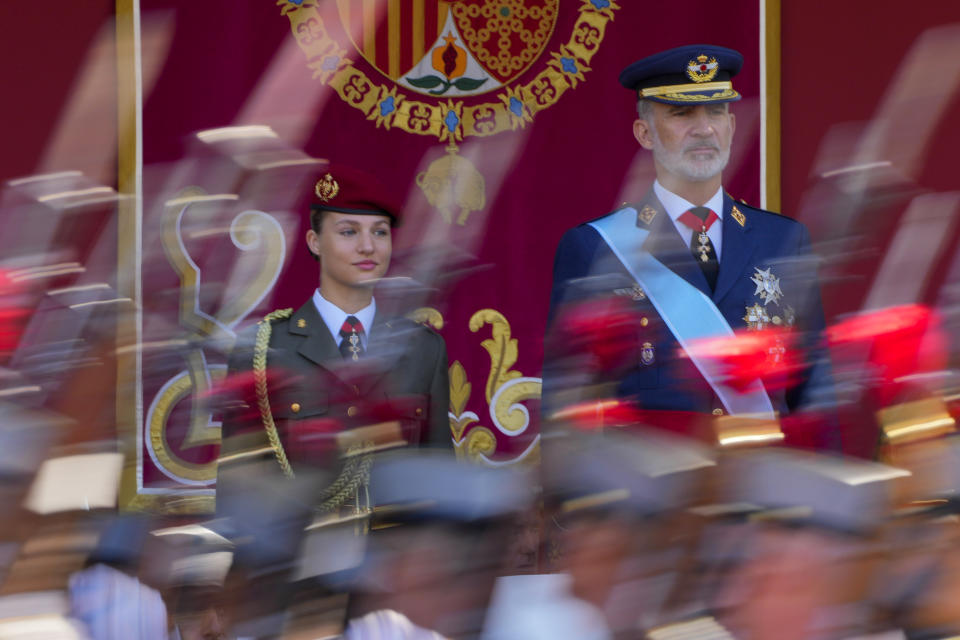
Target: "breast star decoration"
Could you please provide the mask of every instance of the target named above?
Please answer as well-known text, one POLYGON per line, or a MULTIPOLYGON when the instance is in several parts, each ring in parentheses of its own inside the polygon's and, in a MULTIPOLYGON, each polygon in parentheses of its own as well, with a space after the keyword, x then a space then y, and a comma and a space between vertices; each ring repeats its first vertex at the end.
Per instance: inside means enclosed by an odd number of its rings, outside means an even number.
POLYGON ((770 268, 762 270, 755 266, 756 273, 750 279, 757 287, 754 295, 758 296, 765 306, 771 302, 778 304, 783 294, 780 288, 780 279, 772 274, 770 268))

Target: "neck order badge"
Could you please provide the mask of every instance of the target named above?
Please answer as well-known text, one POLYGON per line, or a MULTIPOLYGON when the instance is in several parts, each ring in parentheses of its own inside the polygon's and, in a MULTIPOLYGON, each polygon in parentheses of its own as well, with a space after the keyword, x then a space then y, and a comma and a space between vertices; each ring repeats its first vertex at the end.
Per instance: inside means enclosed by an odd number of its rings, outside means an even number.
POLYGON ((363 331, 362 323, 356 317, 351 315, 346 318, 340 330, 341 339, 339 349, 344 359, 359 360, 359 357, 363 350, 361 342, 361 335, 363 331))

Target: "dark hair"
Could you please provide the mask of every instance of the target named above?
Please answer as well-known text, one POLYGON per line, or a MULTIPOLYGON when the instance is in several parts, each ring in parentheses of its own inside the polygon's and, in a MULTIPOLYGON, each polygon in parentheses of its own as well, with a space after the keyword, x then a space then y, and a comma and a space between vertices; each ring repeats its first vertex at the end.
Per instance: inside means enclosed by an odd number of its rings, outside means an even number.
MULTIPOLYGON (((323 222, 327 210, 315 206, 311 208, 309 219, 310 223, 310 227, 318 236, 321 232, 323 222)), ((311 250, 309 251, 315 261, 319 262, 320 258, 311 250)))
POLYGON ((310 223, 311 229, 313 229, 315 233, 320 234, 322 226, 327 210, 315 206, 311 207, 310 218, 310 223))

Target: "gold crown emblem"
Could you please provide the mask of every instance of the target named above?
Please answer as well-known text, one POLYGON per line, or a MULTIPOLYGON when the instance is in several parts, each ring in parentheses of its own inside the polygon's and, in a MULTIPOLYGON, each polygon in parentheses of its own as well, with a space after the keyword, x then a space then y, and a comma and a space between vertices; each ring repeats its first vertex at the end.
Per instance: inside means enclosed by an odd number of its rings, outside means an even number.
POLYGON ((317 182, 315 186, 315 192, 318 198, 324 202, 328 202, 335 197, 339 193, 340 187, 337 181, 333 178, 331 174, 327 173, 319 180, 317 182))
POLYGON ((719 65, 715 57, 710 58, 702 54, 694 60, 690 60, 687 65, 686 72, 687 76, 695 83, 701 83, 708 82, 716 76, 719 70, 719 65))

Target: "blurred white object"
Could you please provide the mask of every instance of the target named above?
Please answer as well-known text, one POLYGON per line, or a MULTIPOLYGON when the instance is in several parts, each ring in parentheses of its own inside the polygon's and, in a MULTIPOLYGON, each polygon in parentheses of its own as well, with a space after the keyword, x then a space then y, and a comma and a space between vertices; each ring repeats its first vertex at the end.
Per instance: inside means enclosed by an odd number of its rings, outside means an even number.
POLYGON ((84 640, 88 638, 81 626, 65 617, 69 611, 69 604, 63 591, 41 591, 35 592, 12 594, 0 597, 0 640, 84 640))
POLYGON ((571 580, 569 575, 560 573, 507 576, 498 579, 484 627, 483 640, 608 640, 612 637, 603 613, 593 605, 574 596, 571 592, 571 580))
POLYGON ((358 619, 351 620, 343 636, 344 640, 446 640, 445 637, 433 631, 416 626, 404 615, 392 610, 381 610, 372 612, 358 619))
POLYGON ((97 453, 54 458, 44 461, 25 501, 25 508, 39 514, 47 514, 62 511, 112 508, 116 506, 119 481, 123 463, 123 455, 118 453, 97 453))

